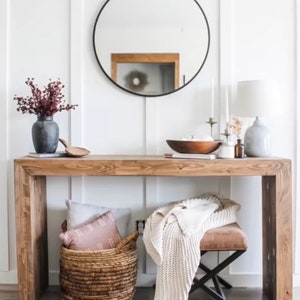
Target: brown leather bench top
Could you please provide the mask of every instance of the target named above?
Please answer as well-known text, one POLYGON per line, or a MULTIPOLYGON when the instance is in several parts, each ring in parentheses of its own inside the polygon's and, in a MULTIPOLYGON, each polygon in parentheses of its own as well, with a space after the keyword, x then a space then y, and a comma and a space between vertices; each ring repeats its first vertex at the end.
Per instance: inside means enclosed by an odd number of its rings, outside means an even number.
POLYGON ((233 223, 224 226, 215 228, 207 231, 203 237, 200 244, 200 249, 203 251, 224 251, 247 250, 247 237, 246 235, 237 223, 233 223))

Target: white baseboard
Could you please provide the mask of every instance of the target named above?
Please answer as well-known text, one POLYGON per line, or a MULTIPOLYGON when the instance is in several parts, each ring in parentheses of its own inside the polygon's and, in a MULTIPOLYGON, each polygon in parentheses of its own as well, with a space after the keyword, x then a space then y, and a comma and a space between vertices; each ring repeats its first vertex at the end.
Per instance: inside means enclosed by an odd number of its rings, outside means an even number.
POLYGON ((294 274, 293 277, 293 287, 298 289, 299 288, 300 290, 300 274, 294 274))
POLYGON ((9 271, 7 272, 0 272, 0 284, 16 285, 18 281, 17 276, 17 271, 9 271))

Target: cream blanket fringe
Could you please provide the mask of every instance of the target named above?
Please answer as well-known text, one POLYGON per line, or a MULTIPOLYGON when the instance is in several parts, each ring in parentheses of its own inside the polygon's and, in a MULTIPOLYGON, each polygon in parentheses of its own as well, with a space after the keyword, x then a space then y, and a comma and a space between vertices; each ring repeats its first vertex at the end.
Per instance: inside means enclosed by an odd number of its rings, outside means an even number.
POLYGON ((236 222, 236 213, 240 208, 239 204, 229 199, 224 198, 216 194, 206 193, 199 197, 170 203, 154 211, 146 222, 143 238, 146 250, 157 265, 157 271, 155 295, 154 300, 187 300, 190 289, 200 261, 200 251, 199 247, 201 239, 207 230, 217 227, 236 222))

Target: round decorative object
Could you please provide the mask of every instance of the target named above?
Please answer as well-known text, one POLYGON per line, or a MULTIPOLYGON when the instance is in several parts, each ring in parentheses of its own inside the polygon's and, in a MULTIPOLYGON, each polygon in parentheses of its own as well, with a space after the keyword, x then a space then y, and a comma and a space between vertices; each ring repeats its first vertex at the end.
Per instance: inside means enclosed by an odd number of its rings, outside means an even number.
POLYGON ((269 130, 258 117, 257 117, 252 126, 251 126, 246 130, 244 138, 244 142, 245 154, 249 157, 267 157, 271 156, 270 134, 269 130))
POLYGON ((36 153, 55 153, 58 145, 59 135, 59 128, 56 122, 54 121, 53 120, 53 116, 38 116, 38 117, 37 121, 33 124, 32 129, 32 137, 33 143, 36 153))
POLYGON ((219 141, 194 141, 174 140, 166 140, 167 144, 175 151, 179 153, 200 154, 208 154, 218 149, 222 143, 219 141))
POLYGON ((149 83, 147 78, 147 74, 136 70, 129 72, 125 77, 125 87, 132 91, 143 91, 147 84, 149 83))

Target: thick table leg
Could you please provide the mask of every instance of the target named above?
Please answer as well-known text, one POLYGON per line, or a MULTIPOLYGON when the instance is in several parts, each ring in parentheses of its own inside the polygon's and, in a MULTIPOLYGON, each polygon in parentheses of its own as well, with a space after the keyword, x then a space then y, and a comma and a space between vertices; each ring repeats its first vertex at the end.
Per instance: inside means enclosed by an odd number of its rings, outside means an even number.
POLYGON ((35 300, 40 299, 40 297, 48 286, 48 263, 47 230, 46 186, 46 176, 36 177, 31 177, 20 167, 15 166, 15 188, 16 212, 17 255, 19 293, 20 300, 35 300))
POLYGON ((286 169, 275 176, 266 176, 262 178, 262 182, 263 236, 263 293, 267 300, 289 300, 293 299, 292 290, 292 217, 292 205, 291 182, 290 170, 286 169))

